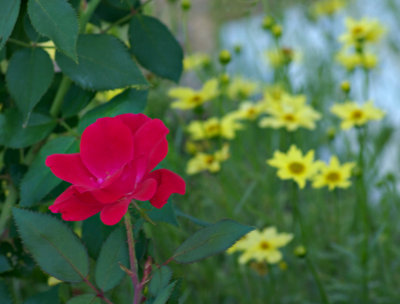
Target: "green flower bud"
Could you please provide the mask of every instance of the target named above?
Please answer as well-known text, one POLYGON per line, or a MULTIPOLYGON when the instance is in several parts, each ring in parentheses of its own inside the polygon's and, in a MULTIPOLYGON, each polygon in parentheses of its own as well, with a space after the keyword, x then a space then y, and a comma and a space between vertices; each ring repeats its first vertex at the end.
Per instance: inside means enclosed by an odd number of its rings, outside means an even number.
POLYGON ((224 65, 228 64, 231 60, 231 53, 227 50, 222 50, 219 54, 219 59, 220 63, 224 65))

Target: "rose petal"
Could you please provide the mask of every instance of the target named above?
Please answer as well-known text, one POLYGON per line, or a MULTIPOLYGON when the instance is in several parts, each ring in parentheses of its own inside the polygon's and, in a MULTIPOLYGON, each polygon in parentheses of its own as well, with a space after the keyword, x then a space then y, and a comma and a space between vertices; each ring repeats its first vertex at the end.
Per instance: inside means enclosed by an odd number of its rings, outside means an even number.
POLYGON ((107 225, 114 225, 118 223, 122 218, 128 210, 129 205, 130 203, 130 199, 126 199, 114 204, 112 204, 106 205, 101 212, 100 217, 103 223, 107 225))
POLYGON ((96 179, 86 168, 83 163, 79 154, 75 153, 76 154, 57 154, 49 155, 46 159, 45 163, 56 176, 63 180, 76 185, 91 189, 97 187, 96 179))
POLYGON ((82 161, 91 173, 95 175, 101 183, 108 176, 110 176, 119 170, 133 158, 133 138, 128 127, 124 124, 119 119, 106 117, 99 119, 94 123, 86 128, 82 135, 80 148, 82 161))
POLYGON ((84 220, 94 215, 99 212, 103 209, 103 205, 96 200, 91 196, 89 192, 82 193, 78 192, 74 186, 70 186, 61 194, 49 208, 53 213, 61 213, 63 220, 70 221, 79 221, 84 220))
POLYGON ((151 118, 141 113, 137 114, 128 113, 126 114, 122 114, 115 117, 119 119, 124 123, 124 124, 128 126, 132 134, 133 136, 139 128, 147 122, 152 120, 151 119, 151 118))
POLYGON ((144 181, 138 185, 135 191, 132 195, 132 198, 136 200, 142 201, 146 201, 153 197, 157 188, 158 184, 156 180, 152 178, 149 178, 144 181))
POLYGON ((150 203, 157 208, 161 208, 165 204, 166 204, 168 199, 172 193, 185 194, 186 186, 185 182, 180 176, 173 172, 169 170, 165 169, 160 169, 152 172, 147 176, 150 178, 155 178, 158 184, 158 187, 154 196, 150 199, 150 203))
POLYGON ((146 156, 148 160, 148 167, 147 171, 150 171, 165 157, 167 150, 163 141, 166 141, 165 137, 169 132, 168 128, 164 124, 161 120, 157 119, 153 119, 142 126, 136 133, 134 137, 135 151, 135 157, 146 156), (159 153, 157 152, 152 152, 159 149, 159 153))

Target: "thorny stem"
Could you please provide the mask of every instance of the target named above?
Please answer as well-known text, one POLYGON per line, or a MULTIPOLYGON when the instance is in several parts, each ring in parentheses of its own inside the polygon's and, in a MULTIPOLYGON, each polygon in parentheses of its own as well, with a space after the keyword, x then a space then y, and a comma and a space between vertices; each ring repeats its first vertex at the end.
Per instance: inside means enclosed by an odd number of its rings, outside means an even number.
POLYGON ((130 266, 130 270, 131 270, 129 274, 131 278, 134 289, 134 293, 133 304, 140 304, 142 297, 142 289, 143 285, 139 280, 137 262, 135 250, 134 241, 131 219, 129 212, 127 212, 124 217, 125 225, 127 234, 127 238, 129 251, 130 266))

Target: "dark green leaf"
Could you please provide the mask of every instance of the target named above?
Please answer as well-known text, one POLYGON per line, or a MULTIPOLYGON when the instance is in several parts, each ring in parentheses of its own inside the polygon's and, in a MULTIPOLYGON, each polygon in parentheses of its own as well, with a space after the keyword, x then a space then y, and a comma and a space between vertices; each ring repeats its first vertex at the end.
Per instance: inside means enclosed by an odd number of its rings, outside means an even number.
POLYGON ((0 273, 1 273, 11 270, 12 268, 8 260, 4 255, 0 255, 0 273))
POLYGON ((183 52, 181 46, 166 26, 157 19, 153 17, 141 15, 138 14, 132 18, 129 29, 129 37, 132 51, 141 65, 159 76, 178 82, 182 72, 183 66, 183 52))
POLYGON ((0 303, 3 304, 11 304, 13 303, 12 300, 10 293, 7 286, 4 281, 5 280, 0 279, 0 303))
POLYGON ((163 266, 154 272, 151 280, 149 286, 149 291, 152 295, 156 296, 167 286, 170 281, 172 276, 172 272, 169 267, 165 266, 163 266))
POLYGON ((57 48, 74 60, 77 60, 77 55, 76 48, 79 29, 77 16, 75 11, 67 0, 29 0, 28 5, 28 13, 31 20, 32 24, 39 33, 52 39, 57 48))
POLYGON ((89 269, 89 259, 85 248, 75 234, 71 231, 67 225, 50 215, 43 214, 32 212, 27 210, 14 208, 13 211, 14 218, 18 228, 19 233, 26 247, 31 253, 42 270, 55 277, 63 281, 72 282, 80 282, 88 275, 89 269))
POLYGON ((189 263, 197 261, 218 253, 224 251, 233 245, 240 238, 254 229, 254 228, 240 224, 232 220, 222 220, 198 231, 187 239, 187 240, 178 247, 173 255, 174 260, 180 263, 189 263))
POLYGON ((160 209, 154 207, 148 202, 144 202, 139 204, 146 210, 148 210, 147 213, 151 220, 155 222, 163 222, 168 223, 175 226, 179 226, 179 224, 176 217, 174 207, 172 203, 173 202, 169 202, 160 209))
POLYGON ((82 240, 88 250, 89 254, 92 258, 96 260, 97 258, 103 243, 108 236, 112 231, 112 226, 105 225, 101 222, 99 214, 97 214, 87 219, 83 222, 82 229, 82 240), (97 233, 93 233, 94 230, 97 233))
POLYGON ((80 87, 74 84, 72 84, 65 97, 61 109, 62 117, 71 117, 78 114, 93 98, 96 94, 92 91, 88 91, 84 90, 80 87))
POLYGON ((46 37, 39 34, 32 25, 28 15, 27 13, 24 17, 23 24, 24 22, 24 29, 26 34, 32 42, 44 42, 49 40, 50 39, 46 37))
POLYGON ((9 109, 0 114, 0 145, 12 148, 23 148, 36 143, 45 138, 52 130, 56 125, 56 121, 52 118, 39 114, 33 112, 30 116, 29 123, 24 127, 25 119, 22 114, 15 109, 9 109))
POLYGON ((128 255, 128 249, 126 240, 124 232, 122 229, 116 229, 108 238, 103 245, 101 250, 96 264, 95 273, 95 278, 97 286, 100 287, 103 291, 107 291, 113 288, 121 281, 125 274, 125 272, 120 268, 120 264, 125 265, 123 266, 128 267, 129 256, 128 255))
POLYGON ((168 300, 175 286, 176 282, 173 282, 170 284, 161 291, 157 296, 153 303, 154 304, 163 304, 167 303, 168 300))
POLYGON ((18 17, 20 6, 20 0, 0 0, 0 49, 2 49, 13 30, 16 21, 18 17))
POLYGON ((78 151, 78 143, 74 137, 58 137, 46 143, 42 148, 28 170, 21 183, 21 189, 20 193, 21 198, 20 205, 24 207, 29 207, 39 202, 54 188, 62 182, 62 180, 56 177, 45 164, 45 160, 48 155, 59 153, 73 153, 78 151))
POLYGON ((35 295, 24 302, 22 303, 25 304, 58 304, 60 303, 58 295, 58 286, 55 286, 49 290, 35 295))
POLYGON ((82 294, 84 295, 80 295, 73 298, 68 301, 67 304, 101 304, 101 301, 96 295, 92 294, 82 294))
POLYGON ((7 86, 11 95, 15 100, 18 107, 24 115, 31 111, 48 89, 52 81, 54 73, 53 65, 48 53, 40 48, 32 48, 30 49, 23 49, 16 52, 10 60, 6 75, 7 86))
POLYGON ((147 84, 147 83, 137 66, 131 58, 124 44, 120 40, 110 35, 99 34, 95 35, 79 35, 77 48, 79 64, 75 62, 57 51, 56 60, 62 71, 81 87, 94 90, 109 90, 134 85, 142 86, 147 84))
POLYGON ((144 111, 146 104, 147 96, 149 92, 145 90, 129 89, 118 95, 108 102, 100 106, 99 106, 85 114, 81 120, 78 127, 78 131, 81 132, 89 125, 95 122, 97 118, 107 117, 111 117, 122 114, 129 113, 140 113, 144 111))

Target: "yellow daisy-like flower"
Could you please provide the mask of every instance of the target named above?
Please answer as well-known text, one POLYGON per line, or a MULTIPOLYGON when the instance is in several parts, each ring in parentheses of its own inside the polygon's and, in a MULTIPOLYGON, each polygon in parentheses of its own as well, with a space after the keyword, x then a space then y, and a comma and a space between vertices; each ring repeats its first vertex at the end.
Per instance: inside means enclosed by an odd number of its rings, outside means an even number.
POLYGON ((307 105, 305 96, 301 95, 296 96, 284 95, 279 102, 268 104, 264 104, 265 112, 271 116, 262 119, 259 124, 260 127, 267 127, 278 128, 285 127, 289 131, 294 131, 301 127, 309 129, 315 129, 315 122, 321 118, 320 113, 314 110, 311 106, 307 105))
POLYGON ((282 260, 282 254, 279 249, 280 248, 285 246, 293 239, 293 235, 288 233, 278 233, 276 227, 268 227, 261 231, 257 230, 254 230, 249 233, 232 246, 228 251, 229 254, 238 251, 243 251, 239 258, 239 263, 244 264, 250 261, 263 262, 271 264, 276 264, 282 260))
POLYGON ((356 103, 351 101, 346 101, 348 102, 334 104, 331 108, 331 112, 337 116, 342 120, 341 124, 341 128, 346 130, 351 128, 355 126, 361 126, 365 124, 371 120, 380 120, 384 117, 385 113, 381 110, 375 107, 372 101, 369 101, 362 105, 356 103))
POLYGON ((383 35, 385 31, 384 26, 377 20, 373 19, 363 18, 360 20, 356 20, 348 17, 345 21, 347 32, 340 36, 339 41, 343 42, 346 46, 353 46, 358 48, 366 43, 373 43, 378 42, 383 35))
POLYGON ((351 172, 353 168, 357 165, 353 162, 345 163, 342 166, 336 156, 332 156, 330 160, 329 164, 325 164, 321 165, 319 174, 314 177, 312 186, 315 188, 321 188, 327 186, 331 190, 338 188, 347 188, 352 184, 349 180, 351 176, 351 172))
POLYGON ((192 121, 189 125, 187 129, 190 134, 192 140, 199 140, 212 138, 217 137, 221 137, 229 139, 234 139, 236 131, 242 129, 242 125, 238 121, 238 117, 235 115, 228 114, 220 119, 216 117, 212 117, 205 121, 192 121))
POLYGON ((278 177, 285 180, 292 179, 298 184, 301 189, 305 187, 307 180, 312 178, 316 174, 319 169, 321 165, 321 161, 314 161, 314 151, 310 150, 304 157, 302 151, 298 149, 295 145, 292 145, 289 150, 286 154, 279 151, 275 151, 273 158, 266 161, 270 166, 278 168, 278 172, 277 173, 278 177))
POLYGON ((197 68, 202 68, 210 64, 211 61, 209 56, 207 54, 201 53, 196 53, 185 57, 183 60, 183 66, 185 71, 194 70, 199 69, 197 68))
POLYGON ((229 153, 229 145, 225 145, 219 150, 218 150, 212 154, 203 153, 201 152, 197 154, 191 159, 189 161, 187 165, 186 172, 187 174, 192 175, 196 174, 203 171, 208 171, 213 173, 218 172, 221 168, 221 163, 229 158, 230 154, 229 153))
POLYGON ((346 0, 322 0, 316 2, 312 5, 311 12, 316 16, 332 15, 336 13, 338 11, 346 6, 346 0))
POLYGON ((357 67, 363 67, 367 69, 372 69, 377 66, 378 61, 377 57, 375 54, 369 53, 365 53, 361 54, 357 53, 348 53, 344 51, 340 51, 336 56, 336 60, 343 66, 348 70, 351 71, 355 69, 357 67))
POLYGON ((171 105, 172 108, 176 108, 184 110, 192 109, 202 105, 207 102, 218 96, 219 92, 218 85, 218 79, 211 79, 206 82, 201 90, 193 90, 192 88, 184 87, 179 87, 170 89, 168 93, 169 97, 175 98, 175 100, 171 105))
POLYGON ((228 87, 227 90, 227 94, 230 99, 235 100, 240 100, 238 101, 244 100, 257 93, 258 89, 258 83, 257 83, 253 81, 247 80, 240 77, 236 77, 230 82, 228 87))
POLYGON ((241 104, 238 110, 234 111, 234 112, 237 116, 239 119, 254 120, 258 118, 263 112, 264 108, 263 104, 259 103, 256 103, 248 101, 241 104))

